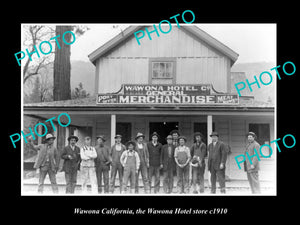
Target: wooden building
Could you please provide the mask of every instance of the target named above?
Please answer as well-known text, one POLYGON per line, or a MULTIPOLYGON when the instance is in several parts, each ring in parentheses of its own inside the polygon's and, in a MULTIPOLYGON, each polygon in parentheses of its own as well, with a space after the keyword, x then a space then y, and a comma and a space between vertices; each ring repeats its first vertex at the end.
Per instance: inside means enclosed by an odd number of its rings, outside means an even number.
MULTIPOLYGON (((113 145, 115 133, 122 134, 124 142, 135 137, 138 131, 144 133, 148 141, 152 131, 157 131, 161 137, 160 141, 164 143, 164 139, 171 130, 178 129, 180 133, 188 138, 188 145, 192 145, 194 132, 201 131, 207 138, 206 142, 211 143, 209 135, 213 130, 218 132, 221 140, 227 143, 231 147, 226 167, 226 174, 231 179, 246 179, 245 173, 239 169, 233 157, 242 153, 247 140, 245 135, 249 131, 254 131, 257 135, 260 144, 268 143, 275 139, 274 114, 274 106, 269 103, 258 102, 250 96, 244 96, 238 97, 234 87, 235 82, 240 82, 235 77, 235 73, 231 73, 231 68, 238 58, 238 54, 196 26, 173 26, 171 32, 167 34, 162 34, 158 37, 152 32, 152 41, 145 35, 139 46, 133 33, 144 28, 144 26, 131 26, 90 54, 89 59, 96 66, 95 87, 95 95, 90 98, 42 103, 24 104, 24 115, 40 117, 42 121, 67 111, 72 120, 71 125, 66 128, 58 128, 55 134, 59 136, 56 143, 59 148, 63 147, 67 142, 68 134, 77 134, 82 142, 84 135, 91 135, 94 141, 97 134, 103 134, 108 138, 106 145, 113 145), (189 96, 188 88, 209 87, 209 93, 202 93, 202 96, 212 96, 203 101, 196 103, 192 101, 174 102, 160 100, 164 96, 171 94, 166 92, 156 93, 160 97, 158 102, 146 92, 141 91, 126 93, 125 87, 154 88, 160 87, 164 90, 186 89, 180 93, 185 96, 189 96), (220 96, 224 99, 218 102, 211 100, 220 96), (130 101, 126 96, 133 96, 130 101), (140 98, 141 93, 145 96, 140 98)), ((275 162, 276 153, 270 158, 261 158, 261 180, 274 180, 276 175, 275 162)), ((152 91, 150 95, 155 95, 152 91)), ((149 30, 153 29, 150 25, 149 30)))

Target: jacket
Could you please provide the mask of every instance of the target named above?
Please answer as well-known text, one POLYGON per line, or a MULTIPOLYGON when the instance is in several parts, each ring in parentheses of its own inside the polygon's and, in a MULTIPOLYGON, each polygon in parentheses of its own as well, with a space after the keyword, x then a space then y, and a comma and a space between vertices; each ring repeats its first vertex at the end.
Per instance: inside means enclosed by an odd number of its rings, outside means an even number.
POLYGON ((80 148, 77 146, 74 147, 74 152, 72 149, 70 145, 69 145, 65 147, 64 148, 62 152, 61 157, 63 160, 64 158, 64 162, 62 170, 63 171, 67 172, 67 173, 72 171, 77 170, 80 168, 81 157, 80 156, 80 148), (72 159, 69 158, 69 156, 72 156, 72 159))
POLYGON ((210 172, 213 167, 214 169, 215 170, 220 170, 220 164, 223 163, 225 169, 225 166, 227 158, 227 148, 225 144, 221 141, 217 141, 214 147, 212 142, 208 146, 209 157, 208 158, 208 169, 210 172))
POLYGON ((80 156, 82 160, 81 163, 81 167, 95 167, 94 159, 98 156, 97 155, 95 148, 91 146, 86 146, 85 144, 80 150, 80 156))
MULTIPOLYGON (((129 152, 131 151, 127 150, 123 152, 120 159, 122 166, 124 167, 126 166, 126 162, 129 154, 131 153, 129 152)), ((136 159, 136 170, 138 170, 140 165, 140 161, 138 153, 136 151, 132 151, 132 155, 133 153, 136 159)))
POLYGON ((162 146, 161 155, 161 163, 163 166, 163 171, 165 171, 169 168, 174 168, 175 166, 175 162, 174 155, 175 147, 172 143, 171 145, 166 144, 162 146), (171 156, 169 159, 169 154, 168 149, 169 145, 171 148, 171 156))
POLYGON ((253 166, 254 164, 254 169, 251 169, 251 166, 250 161, 246 153, 247 152, 249 156, 251 156, 255 154, 257 153, 259 154, 260 144, 255 141, 251 142, 253 143, 248 143, 246 146, 246 151, 245 149, 244 155, 246 158, 246 160, 244 162, 244 171, 248 172, 252 172, 257 171, 260 169, 258 158, 255 156, 251 158, 252 164, 253 166), (256 149, 256 153, 254 151, 254 149, 256 149))
POLYGON ((108 167, 109 170, 109 164, 111 163, 110 154, 110 149, 106 146, 102 146, 97 145, 96 147, 95 145, 96 154, 97 152, 97 157, 95 159, 95 166, 98 167, 108 167))
POLYGON ((149 153, 148 148, 146 143, 142 143, 143 147, 143 149, 139 149, 138 146, 137 142, 136 144, 136 148, 135 149, 138 154, 139 154, 140 160, 141 165, 145 165, 148 166, 149 164, 149 153))
MULTIPOLYGON (((39 151, 38 154, 38 156, 34 165, 34 168, 37 169, 41 167, 46 159, 48 145, 46 144, 41 144, 34 148, 39 151)), ((49 153, 49 158, 50 166, 53 171, 56 170, 58 170, 60 158, 59 154, 56 148, 53 145, 48 149, 49 153)))
POLYGON ((149 165, 155 167, 159 167, 161 164, 161 151, 162 147, 161 143, 157 142, 157 144, 155 147, 152 142, 152 141, 147 143, 147 147, 149 152, 149 165))

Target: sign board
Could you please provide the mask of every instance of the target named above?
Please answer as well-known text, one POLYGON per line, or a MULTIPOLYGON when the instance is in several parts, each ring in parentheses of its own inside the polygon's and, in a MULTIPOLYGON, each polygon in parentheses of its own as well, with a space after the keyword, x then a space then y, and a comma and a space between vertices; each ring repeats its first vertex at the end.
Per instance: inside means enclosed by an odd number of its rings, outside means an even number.
POLYGON ((237 94, 211 94, 211 84, 205 84, 203 85, 123 85, 121 89, 118 93, 108 94, 98 94, 97 100, 97 104, 178 104, 218 104, 239 104, 239 99, 237 94))

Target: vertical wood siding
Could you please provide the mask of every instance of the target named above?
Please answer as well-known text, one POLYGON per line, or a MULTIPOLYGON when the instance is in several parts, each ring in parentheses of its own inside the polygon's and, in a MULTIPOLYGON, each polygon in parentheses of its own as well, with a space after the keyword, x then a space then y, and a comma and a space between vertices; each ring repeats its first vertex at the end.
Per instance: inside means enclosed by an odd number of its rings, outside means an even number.
MULTIPOLYGON (((230 64, 230 59, 200 40, 186 33, 186 31, 173 26, 171 32, 167 34, 160 33, 160 37, 157 37, 155 32, 151 34, 152 39, 150 41, 146 33, 144 38, 140 39, 141 45, 138 44, 134 36, 130 38, 99 59, 97 72, 99 77, 98 82, 98 93, 117 92, 123 83, 144 84, 148 83, 149 70, 148 66, 149 58, 158 57, 176 57, 176 84, 212 83, 217 91, 227 92, 228 82, 227 76, 229 76, 228 71, 228 67, 230 64)), ((150 26, 149 31, 153 30, 150 26)))

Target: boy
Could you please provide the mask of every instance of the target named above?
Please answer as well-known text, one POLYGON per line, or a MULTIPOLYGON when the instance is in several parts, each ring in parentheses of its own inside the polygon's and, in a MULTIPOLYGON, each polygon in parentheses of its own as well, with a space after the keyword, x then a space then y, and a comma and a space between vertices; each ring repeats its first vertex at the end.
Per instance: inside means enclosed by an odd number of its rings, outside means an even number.
POLYGON ((177 188, 179 193, 184 193, 188 192, 188 188, 189 172, 189 162, 191 157, 190 153, 190 149, 186 146, 185 147, 186 139, 183 135, 178 138, 179 146, 175 148, 174 157, 175 157, 175 161, 177 165, 177 173, 178 179, 177 188))
POLYGON ((121 156, 120 161, 124 168, 123 184, 124 190, 124 192, 122 189, 122 194, 126 192, 127 192, 127 186, 128 180, 130 177, 130 193, 133 193, 135 189, 136 175, 136 174, 138 171, 140 163, 140 160, 137 152, 135 151, 134 150, 135 146, 135 142, 131 141, 128 141, 126 145, 127 150, 123 152, 121 156))

